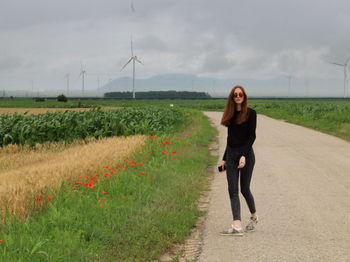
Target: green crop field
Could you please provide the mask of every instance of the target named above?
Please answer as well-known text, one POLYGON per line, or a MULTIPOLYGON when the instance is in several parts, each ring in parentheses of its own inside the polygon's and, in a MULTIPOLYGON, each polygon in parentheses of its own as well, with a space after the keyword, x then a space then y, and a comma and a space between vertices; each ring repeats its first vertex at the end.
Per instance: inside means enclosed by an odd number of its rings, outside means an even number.
POLYGON ((144 108, 143 109, 131 108, 127 109, 111 110, 107 111, 93 110, 82 112, 68 111, 25 116, 21 114, 10 115, 6 114, 0 115, 0 146, 11 144, 25 145, 26 144, 33 146, 38 143, 63 141, 67 142, 71 142, 77 139, 84 139, 89 137, 93 137, 97 138, 113 136, 124 136, 136 134, 156 134, 160 132, 164 132, 175 128, 180 121, 182 114, 178 109, 144 108))

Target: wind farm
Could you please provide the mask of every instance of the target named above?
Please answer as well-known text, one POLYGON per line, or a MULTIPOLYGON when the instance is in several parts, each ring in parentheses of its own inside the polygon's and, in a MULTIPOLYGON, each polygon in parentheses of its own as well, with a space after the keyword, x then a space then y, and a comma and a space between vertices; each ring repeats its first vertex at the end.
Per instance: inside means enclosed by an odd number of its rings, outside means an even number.
POLYGON ((346 98, 346 88, 347 76, 348 64, 350 60, 350 55, 345 61, 344 63, 339 63, 331 62, 331 64, 332 64, 343 67, 344 75, 344 84, 343 93, 343 97, 346 98))
POLYGON ((121 69, 121 72, 131 61, 132 63, 132 67, 133 71, 132 78, 132 85, 133 99, 135 99, 135 62, 137 62, 143 65, 143 63, 138 59, 136 55, 134 55, 133 46, 132 36, 130 41, 131 49, 131 57, 128 61, 121 69))

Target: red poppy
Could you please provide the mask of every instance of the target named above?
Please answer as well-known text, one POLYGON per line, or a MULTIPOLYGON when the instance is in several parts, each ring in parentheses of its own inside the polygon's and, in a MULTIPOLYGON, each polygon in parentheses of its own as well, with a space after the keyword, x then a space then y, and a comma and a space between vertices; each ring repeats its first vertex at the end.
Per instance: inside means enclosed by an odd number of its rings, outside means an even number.
POLYGON ((105 194, 108 192, 103 191, 100 193, 105 194))
POLYGON ((50 196, 48 197, 48 201, 50 201, 54 198, 51 196, 50 196))
POLYGON ((3 243, 4 241, 5 240, 0 240, 0 243, 3 243))
POLYGON ((41 203, 43 200, 43 198, 39 197, 38 199, 37 197, 37 202, 41 203))

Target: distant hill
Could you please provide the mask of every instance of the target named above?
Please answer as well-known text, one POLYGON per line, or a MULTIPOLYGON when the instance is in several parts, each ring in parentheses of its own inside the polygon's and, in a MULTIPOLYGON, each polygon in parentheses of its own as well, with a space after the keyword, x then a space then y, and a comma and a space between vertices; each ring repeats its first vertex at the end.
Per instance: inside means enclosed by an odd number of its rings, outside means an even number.
MULTIPOLYGON (((226 81, 215 79, 216 78, 199 77, 189 74, 163 74, 154 76, 144 79, 135 79, 135 87, 136 91, 166 91, 170 90, 185 91, 189 91, 204 92, 213 94, 220 89, 223 89, 224 87, 231 86, 230 81, 226 81), (220 83, 220 86, 216 85, 220 83)), ((126 77, 122 77, 113 80, 107 84, 100 88, 100 91, 108 92, 115 91, 132 91, 132 78, 126 77)))
MULTIPOLYGON (((241 85, 246 88, 248 95, 257 97, 270 96, 288 97, 329 96, 329 89, 334 87, 334 82, 337 83, 337 91, 342 95, 342 84, 341 79, 337 81, 333 80, 323 79, 292 78, 290 89, 287 77, 279 77, 268 79, 244 79, 242 78, 222 79, 210 77, 202 77, 190 74, 160 74, 144 79, 135 79, 135 91, 166 91, 170 90, 185 91, 204 92, 209 94, 213 97, 223 97, 227 96, 232 87, 236 85, 241 85)), ((99 92, 123 92, 132 91, 132 78, 128 77, 122 77, 113 80, 99 89, 99 92)))

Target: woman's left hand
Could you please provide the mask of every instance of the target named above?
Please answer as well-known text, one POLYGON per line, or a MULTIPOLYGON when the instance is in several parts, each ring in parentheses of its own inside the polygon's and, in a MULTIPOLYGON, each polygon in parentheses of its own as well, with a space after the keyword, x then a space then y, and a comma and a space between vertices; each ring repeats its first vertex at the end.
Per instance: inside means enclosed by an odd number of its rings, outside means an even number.
POLYGON ((244 167, 246 163, 246 159, 245 156, 241 156, 241 159, 240 157, 238 168, 243 168, 244 167))

